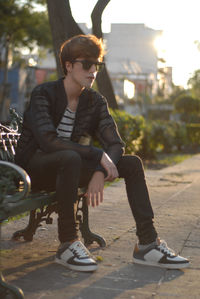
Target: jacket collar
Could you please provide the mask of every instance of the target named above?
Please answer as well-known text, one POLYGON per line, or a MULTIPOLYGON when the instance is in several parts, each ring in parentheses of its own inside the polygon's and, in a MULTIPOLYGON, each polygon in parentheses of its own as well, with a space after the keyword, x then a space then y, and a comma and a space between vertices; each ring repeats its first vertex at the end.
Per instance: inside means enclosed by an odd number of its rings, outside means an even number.
MULTIPOLYGON (((64 77, 58 79, 58 92, 60 104, 60 112, 62 116, 67 106, 68 102, 67 95, 65 91, 64 84, 63 79, 64 81, 64 77)), ((77 113, 90 104, 92 100, 92 95, 90 91, 90 89, 85 88, 82 92, 79 98, 79 101, 76 114, 77 113)))

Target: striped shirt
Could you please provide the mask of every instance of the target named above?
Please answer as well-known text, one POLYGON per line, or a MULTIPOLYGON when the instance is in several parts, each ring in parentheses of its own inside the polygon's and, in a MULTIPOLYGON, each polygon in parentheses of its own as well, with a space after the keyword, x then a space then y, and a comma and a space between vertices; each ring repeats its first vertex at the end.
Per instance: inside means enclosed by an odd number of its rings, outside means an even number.
POLYGON ((69 140, 71 136, 73 129, 75 118, 75 114, 77 113, 72 111, 68 108, 67 107, 64 113, 60 123, 57 128, 58 137, 65 138, 69 140))

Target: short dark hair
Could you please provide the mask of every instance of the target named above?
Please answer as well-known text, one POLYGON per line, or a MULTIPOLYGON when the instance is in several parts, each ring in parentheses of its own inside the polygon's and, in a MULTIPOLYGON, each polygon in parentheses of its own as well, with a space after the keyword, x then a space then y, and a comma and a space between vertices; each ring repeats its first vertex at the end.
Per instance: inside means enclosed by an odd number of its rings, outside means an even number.
POLYGON ((60 49, 60 60, 63 71, 66 76, 67 72, 67 71, 65 63, 67 61, 71 62, 79 57, 82 57, 87 59, 89 58, 100 59, 100 61, 102 61, 104 53, 104 49, 102 41, 102 39, 98 39, 96 36, 92 35, 76 35, 63 43, 60 49))

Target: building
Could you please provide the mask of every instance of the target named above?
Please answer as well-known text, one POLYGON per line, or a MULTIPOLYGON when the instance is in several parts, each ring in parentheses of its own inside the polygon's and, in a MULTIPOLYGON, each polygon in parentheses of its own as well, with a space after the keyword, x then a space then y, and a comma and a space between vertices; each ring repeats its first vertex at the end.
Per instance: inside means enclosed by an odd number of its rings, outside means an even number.
POLYGON ((161 34, 161 30, 155 30, 147 27, 143 24, 111 24, 111 32, 106 35, 106 42, 107 50, 106 61, 109 72, 114 85, 115 90, 118 95, 123 98, 126 94, 123 87, 124 83, 124 79, 128 80, 134 84, 135 96, 148 93, 150 96, 155 93, 158 84, 157 80, 158 66, 157 68, 158 59, 156 50, 154 46, 155 39, 161 34))

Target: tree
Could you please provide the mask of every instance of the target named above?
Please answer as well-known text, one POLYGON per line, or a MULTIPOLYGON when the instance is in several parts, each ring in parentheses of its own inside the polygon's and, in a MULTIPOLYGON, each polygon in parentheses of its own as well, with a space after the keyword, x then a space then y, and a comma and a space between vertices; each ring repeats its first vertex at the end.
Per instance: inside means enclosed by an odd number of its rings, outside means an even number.
POLYGON ((200 99, 195 98, 189 95, 181 95, 177 97, 174 103, 175 111, 179 113, 181 117, 181 121, 182 120, 186 122, 195 122, 199 121, 200 111, 200 99))
POLYGON ((188 84, 191 90, 191 92, 192 96, 197 98, 200 99, 200 69, 199 69, 195 71, 192 77, 188 80, 188 84))
POLYGON ((50 25, 52 34, 53 44, 57 67, 57 71, 59 76, 63 76, 63 72, 60 63, 59 58, 59 54, 60 48, 63 42, 68 39, 76 35, 80 34, 84 34, 73 18, 70 5, 69 0, 60 0, 58 6, 55 0, 47 0, 47 5, 50 25))
MULTIPOLYGON (((104 95, 105 95, 109 102, 110 107, 114 109, 117 109, 118 107, 114 93, 113 87, 107 70, 106 65, 102 72, 98 73, 97 78, 97 84, 100 92, 104 95)), ((103 34, 101 25, 102 21, 102 14, 105 8, 110 1, 111 0, 99 0, 96 4, 93 10, 91 15, 92 23, 92 33, 98 37, 103 39, 103 34)))
MULTIPOLYGON (((63 74, 60 66, 59 57, 59 50, 61 45, 65 40, 74 36, 78 34, 84 34, 83 32, 73 18, 70 5, 69 0, 60 0, 58 6, 55 0, 47 0, 47 4, 49 17, 50 27, 51 27, 54 49, 57 64, 57 68, 59 76, 63 74)), ((100 92, 106 97, 111 108, 117 109, 117 104, 111 82, 106 68, 102 74, 98 74, 97 79, 97 84, 100 92)), ((102 38, 101 23, 101 17, 104 9, 110 0, 99 0, 96 4, 92 13, 93 30, 93 34, 94 34, 98 37, 102 38)))
POLYGON ((188 90, 187 90, 180 86, 172 84, 172 91, 169 95, 167 99, 168 102, 172 104, 173 104, 176 99, 177 98, 182 95, 186 95, 187 97, 188 93, 188 90))
POLYGON ((33 0, 19 1, 21 0, 0 0, 0 43, 4 52, 4 58, 1 62, 1 67, 3 70, 3 76, 2 89, 0 99, 0 118, 1 118, 4 105, 7 94, 8 78, 8 59, 9 53, 14 53, 17 48, 24 47, 29 47, 31 50, 35 44, 35 43, 41 46, 51 47, 51 36, 49 28, 48 17, 46 12, 37 12, 33 10, 33 0))

